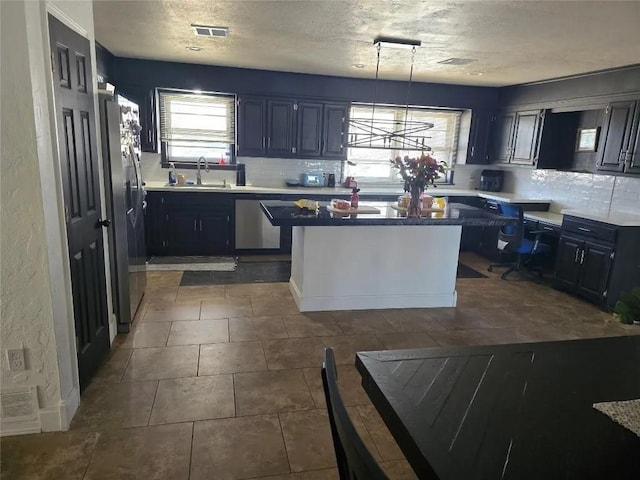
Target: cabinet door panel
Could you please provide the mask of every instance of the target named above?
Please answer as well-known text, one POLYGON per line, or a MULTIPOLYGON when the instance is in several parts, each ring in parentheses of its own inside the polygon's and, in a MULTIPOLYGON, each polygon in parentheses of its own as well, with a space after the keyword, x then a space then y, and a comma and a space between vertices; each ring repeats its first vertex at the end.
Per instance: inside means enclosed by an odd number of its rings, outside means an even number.
POLYGON ((168 230, 167 235, 167 254, 174 255, 195 255, 200 254, 199 243, 199 217, 197 212, 181 210, 182 209, 167 208, 167 226, 168 230))
POLYGON ((496 120, 496 135, 494 139, 494 161, 498 162, 507 163, 510 161, 512 150, 512 142, 514 130, 515 117, 515 113, 499 114, 496 120))
POLYGON ((201 213, 199 220, 199 236, 202 254, 206 254, 225 253, 231 249, 231 238, 230 217, 226 215, 213 213, 201 213))
POLYGON ((322 155, 326 158, 331 158, 346 159, 347 150, 344 146, 344 137, 346 139, 349 109, 349 105, 336 105, 326 104, 324 110, 324 129, 323 148, 322 155))
POLYGON ((471 125, 467 155, 466 164, 487 164, 487 146, 489 138, 489 134, 491 129, 491 113, 485 110, 473 110, 472 114, 471 125))
POLYGON ((624 154, 629 146, 629 142, 631 137, 631 129, 635 103, 633 102, 617 102, 609 105, 607 109, 598 148, 598 170, 613 171, 623 171, 625 156, 624 154))
POLYGON ((288 101, 268 101, 268 124, 267 147, 267 154, 270 156, 291 156, 295 153, 294 148, 294 135, 295 131, 294 116, 294 102, 288 101))
POLYGON ((321 154, 323 109, 322 104, 318 103, 299 103, 297 113, 297 154, 303 156, 318 156, 321 154))
POLYGON ((595 301, 601 301, 608 284, 608 278, 611 261, 612 248, 589 242, 585 242, 580 261, 581 263, 581 270, 579 282, 579 292, 583 295, 595 301))
POLYGON ((539 132, 541 120, 541 112, 537 110, 536 111, 520 112, 517 113, 515 121, 513 141, 513 151, 511 163, 524 164, 534 164, 537 156, 537 151, 539 132))
POLYGON ((260 98, 244 97, 240 99, 238 121, 238 154, 245 156, 263 156, 266 152, 266 101, 260 98))
POLYGON ((569 287, 574 287, 577 285, 580 273, 580 255, 583 241, 569 237, 563 236, 559 239, 558 247, 555 274, 555 281, 562 286, 569 287))
POLYGON ((630 173, 635 173, 640 174, 640 101, 638 101, 635 106, 635 110, 632 135, 629 143, 628 150, 628 164, 627 171, 630 173))

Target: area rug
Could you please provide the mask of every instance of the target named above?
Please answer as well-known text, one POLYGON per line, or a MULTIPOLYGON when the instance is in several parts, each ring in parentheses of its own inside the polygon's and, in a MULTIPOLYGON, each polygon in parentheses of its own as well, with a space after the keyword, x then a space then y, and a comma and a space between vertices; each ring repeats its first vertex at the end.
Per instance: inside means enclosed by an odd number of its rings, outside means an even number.
POLYGON ((254 283, 267 283, 288 282, 291 274, 291 261, 270 261, 266 262, 239 262, 235 271, 185 271, 182 277, 180 286, 191 286, 254 283))
POLYGON ((593 408, 606 415, 614 421, 640 437, 640 399, 634 399, 636 400, 605 402, 593 404, 593 408))
POLYGON ((210 256, 164 256, 162 257, 152 257, 147 263, 147 271, 209 271, 232 272, 236 270, 238 260, 234 257, 210 256))
POLYGON ((485 275, 468 266, 458 262, 457 278, 489 278, 485 275))

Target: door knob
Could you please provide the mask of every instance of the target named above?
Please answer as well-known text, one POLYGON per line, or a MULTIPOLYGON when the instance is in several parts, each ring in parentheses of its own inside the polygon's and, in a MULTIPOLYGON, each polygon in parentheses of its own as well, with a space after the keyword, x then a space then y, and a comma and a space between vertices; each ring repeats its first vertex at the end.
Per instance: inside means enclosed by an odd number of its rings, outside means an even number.
POLYGON ((108 227, 111 225, 111 221, 107 219, 101 220, 103 219, 98 219, 97 223, 96 224, 96 228, 103 227, 108 227))

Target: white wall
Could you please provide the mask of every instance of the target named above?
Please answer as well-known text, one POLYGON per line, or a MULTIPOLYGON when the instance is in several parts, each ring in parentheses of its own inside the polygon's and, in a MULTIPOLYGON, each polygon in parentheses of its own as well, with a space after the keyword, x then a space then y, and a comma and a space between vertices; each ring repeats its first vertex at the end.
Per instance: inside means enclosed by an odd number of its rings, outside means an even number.
POLYGON ((2 3, 2 163, 1 256, 2 362, 1 380, 3 392, 36 385, 38 400, 36 418, 30 421, 8 423, 3 419, 2 434, 21 433, 67 429, 79 403, 79 395, 72 300, 57 144, 49 47, 48 14, 52 14, 68 26, 90 40, 92 52, 92 81, 96 84, 92 2, 88 0, 39 2, 21 0, 2 3), (27 352, 27 371, 20 374, 9 372, 6 360, 6 348, 22 348, 27 352))

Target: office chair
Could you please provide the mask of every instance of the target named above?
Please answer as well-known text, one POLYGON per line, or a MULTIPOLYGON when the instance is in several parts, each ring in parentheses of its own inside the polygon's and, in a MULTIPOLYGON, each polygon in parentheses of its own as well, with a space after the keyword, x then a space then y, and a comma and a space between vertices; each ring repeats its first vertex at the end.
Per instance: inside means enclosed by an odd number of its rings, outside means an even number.
POLYGON ((498 236, 498 241, 497 246, 500 251, 506 253, 516 253, 516 261, 493 264, 490 264, 488 268, 490 272, 496 267, 508 267, 506 271, 501 275, 502 280, 506 280, 508 275, 515 271, 520 272, 522 266, 531 272, 536 274, 538 280, 542 278, 542 272, 538 269, 532 268, 531 263, 535 256, 545 253, 550 251, 550 246, 541 242, 540 239, 544 231, 530 231, 529 233, 535 235, 534 240, 525 237, 523 214, 522 207, 517 205, 498 203, 498 211, 501 215, 518 218, 517 223, 508 224, 501 227, 498 236))
POLYGON ((324 389, 340 480, 389 480, 373 457, 358 434, 349 416, 338 389, 336 365, 333 349, 328 347, 325 351, 325 358, 322 368, 322 377, 324 389))

